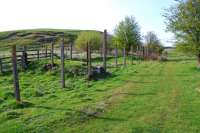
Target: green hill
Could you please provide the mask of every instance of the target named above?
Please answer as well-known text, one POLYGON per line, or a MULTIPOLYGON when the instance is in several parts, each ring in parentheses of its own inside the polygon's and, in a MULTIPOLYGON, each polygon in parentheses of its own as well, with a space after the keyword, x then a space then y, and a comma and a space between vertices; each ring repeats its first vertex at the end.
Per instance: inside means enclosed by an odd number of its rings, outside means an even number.
MULTIPOLYGON (((25 45, 34 44, 49 43, 53 41, 57 42, 64 34, 65 39, 68 41, 74 41, 79 33, 82 31, 91 31, 89 30, 80 30, 62 29, 32 29, 30 30, 20 30, 12 31, 0 32, 0 49, 8 48, 9 46, 14 45, 25 45)), ((98 30, 97 32, 99 32, 98 30)))

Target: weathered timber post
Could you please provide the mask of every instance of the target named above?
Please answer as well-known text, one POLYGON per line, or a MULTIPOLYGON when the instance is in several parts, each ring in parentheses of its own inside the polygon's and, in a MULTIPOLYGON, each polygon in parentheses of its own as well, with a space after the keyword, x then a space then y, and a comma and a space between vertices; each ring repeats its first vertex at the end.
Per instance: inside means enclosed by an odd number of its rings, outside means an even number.
POLYGON ((89 58, 88 45, 87 43, 86 52, 86 57, 87 67, 89 63, 88 64, 89 59, 87 58, 89 58))
POLYGON ((142 58, 142 46, 140 44, 139 49, 139 62, 141 62, 142 58))
POLYGON ((139 58, 138 59, 139 56, 139 47, 138 45, 136 49, 136 53, 137 61, 139 58))
POLYGON ((145 57, 145 48, 146 47, 142 46, 142 52, 143 60, 145 57))
POLYGON ((123 64, 125 68, 126 65, 126 48, 124 46, 123 51, 123 64))
POLYGON ((107 30, 104 30, 103 39, 103 67, 106 73, 107 66, 106 62, 107 54, 107 30))
POLYGON ((21 101, 20 92, 19 84, 19 80, 17 68, 17 64, 16 49, 16 45, 12 46, 12 58, 13 72, 13 76, 14 90, 16 101, 19 102, 21 101))
POLYGON ((0 72, 3 73, 3 63, 1 57, 0 60, 0 72))
POLYGON ((23 46, 23 50, 21 58, 21 61, 22 69, 25 70, 28 68, 28 59, 27 55, 28 57, 27 52, 27 47, 25 46, 23 46))
POLYGON ((147 47, 144 47, 144 51, 145 59, 147 59, 147 47))
POLYGON ((87 47, 88 49, 87 53, 88 51, 88 74, 87 77, 89 81, 91 78, 91 49, 89 44, 87 47))
POLYGON ((38 62, 40 57, 39 55, 40 53, 39 52, 39 48, 37 51, 37 56, 38 62))
POLYGON ((133 57, 134 51, 133 50, 133 46, 131 44, 131 63, 133 66, 133 57))
POLYGON ((146 49, 147 49, 147 59, 149 59, 149 50, 148 45, 146 49))
POLYGON ((68 55, 68 48, 66 47, 65 51, 66 51, 65 55, 65 59, 67 59, 68 55))
POLYGON ((51 46, 51 63, 53 66, 54 62, 54 43, 52 43, 51 46))
POLYGON ((71 41, 70 43, 70 60, 72 60, 73 56, 73 46, 71 41))
POLYGON ((65 88, 65 71, 64 70, 65 63, 64 59, 65 61, 64 48, 64 37, 61 44, 61 87, 64 88, 65 88))
POLYGON ((47 49, 47 45, 45 45, 45 56, 47 59, 47 51, 48 53, 47 49))
POLYGON ((115 65, 117 68, 118 64, 118 50, 116 45, 115 50, 115 65))

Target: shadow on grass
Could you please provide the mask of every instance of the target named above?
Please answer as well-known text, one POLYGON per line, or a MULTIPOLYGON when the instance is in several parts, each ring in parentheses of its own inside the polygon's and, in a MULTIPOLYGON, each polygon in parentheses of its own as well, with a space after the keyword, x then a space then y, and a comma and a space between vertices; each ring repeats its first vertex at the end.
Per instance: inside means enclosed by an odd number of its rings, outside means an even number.
POLYGON ((179 58, 177 59, 170 59, 166 62, 174 62, 187 61, 193 61, 197 59, 194 58, 184 58, 186 59, 182 58, 183 59, 179 58))
POLYGON ((141 84, 147 84, 156 83, 156 81, 133 81, 131 80, 130 82, 141 84))
POLYGON ((136 96, 147 96, 156 95, 156 93, 118 93, 122 95, 136 96))
POLYGON ((57 108, 46 106, 42 106, 37 105, 30 107, 32 108, 45 109, 49 110, 62 111, 74 111, 72 109, 66 108, 57 108))
POLYGON ((121 122, 128 121, 126 119, 118 118, 105 117, 99 116, 94 116, 95 119, 97 119, 109 121, 116 121, 121 122))

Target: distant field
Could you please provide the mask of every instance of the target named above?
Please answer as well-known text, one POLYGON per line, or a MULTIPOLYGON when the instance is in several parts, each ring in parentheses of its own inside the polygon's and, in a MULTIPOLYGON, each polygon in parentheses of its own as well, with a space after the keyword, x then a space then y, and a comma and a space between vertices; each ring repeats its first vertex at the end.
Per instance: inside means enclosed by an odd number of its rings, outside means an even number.
MULTIPOLYGON (((42 132, 47 133, 53 132, 57 133, 61 132, 99 133, 105 132, 112 133, 133 133, 150 132, 155 133, 164 132, 173 133, 171 132, 186 133, 200 132, 200 86, 199 82, 200 76, 200 70, 196 70, 196 60, 187 58, 178 60, 181 55, 171 52, 170 57, 171 60, 167 62, 147 61, 134 61, 134 65, 129 65, 125 68, 121 67, 117 68, 110 68, 109 70, 112 74, 97 81, 85 82, 85 75, 75 76, 70 73, 71 69, 78 67, 80 71, 81 62, 77 61, 66 61, 66 70, 68 70, 66 77, 66 81, 67 89, 60 89, 60 72, 59 68, 53 71, 47 72, 43 71, 42 66, 49 61, 47 60, 32 63, 27 72, 20 72, 20 82, 22 98, 25 102, 23 106, 16 106, 13 96, 12 75, 8 73, 0 76, 0 133, 42 132)), ((115 61, 110 59, 110 64, 115 61)), ((59 63, 59 59, 55 62, 59 63)))

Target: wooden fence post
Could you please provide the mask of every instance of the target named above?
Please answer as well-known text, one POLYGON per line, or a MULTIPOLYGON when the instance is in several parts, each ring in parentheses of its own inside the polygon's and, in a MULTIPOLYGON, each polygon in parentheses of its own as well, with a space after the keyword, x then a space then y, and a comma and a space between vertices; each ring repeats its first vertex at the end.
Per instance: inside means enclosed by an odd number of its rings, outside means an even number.
POLYGON ((64 59, 65 61, 64 48, 64 38, 61 44, 61 87, 64 88, 65 88, 65 72, 64 69, 65 63, 64 59))
POLYGON ((51 46, 51 63, 53 66, 54 62, 54 43, 52 43, 51 46))
POLYGON ((19 102, 21 101, 20 92, 19 84, 19 80, 17 68, 17 64, 16 49, 16 45, 15 45, 13 46, 12 47, 12 59, 13 71, 14 89, 16 101, 19 102))
POLYGON ((89 61, 89 54, 88 49, 88 45, 87 43, 86 52, 86 58, 87 66, 90 64, 88 63, 89 61))
POLYGON ((3 73, 3 63, 1 57, 0 60, 0 72, 3 73))
POLYGON ((123 64, 125 68, 126 65, 126 48, 123 48, 123 56, 124 60, 123 58, 123 64))
POLYGON ((67 59, 68 55, 68 48, 66 46, 65 52, 66 50, 65 55, 65 59, 67 59))
POLYGON ((27 51, 27 47, 25 46, 23 46, 23 50, 21 58, 21 63, 23 71, 24 70, 26 70, 28 66, 27 67, 28 63, 27 51))
POLYGON ((149 50, 148 45, 146 49, 147 49, 147 59, 149 59, 149 50))
POLYGON ((145 48, 146 47, 142 46, 142 50, 143 60, 145 57, 145 48))
POLYGON ((106 61, 107 55, 107 30, 104 30, 103 39, 103 67, 106 73, 107 67, 106 61))
POLYGON ((47 45, 45 45, 45 56, 47 59, 47 51, 48 53, 47 49, 47 45))
POLYGON ((39 52, 39 48, 37 51, 37 56, 38 62, 40 57, 39 55, 40 53, 39 52))
POLYGON ((118 50, 116 45, 115 50, 115 67, 119 66, 118 65, 118 50))
POLYGON ((88 48, 87 53, 88 51, 88 74, 87 77, 89 81, 91 78, 91 49, 89 45, 86 47, 88 48))
POLYGON ((138 62, 140 59, 140 46, 137 46, 137 53, 136 51, 137 57, 138 62))
POLYGON ((72 60, 73 56, 73 46, 71 41, 70 43, 70 60, 72 60))
POLYGON ((131 63, 133 66, 133 55, 134 51, 133 50, 133 46, 131 46, 131 63))

